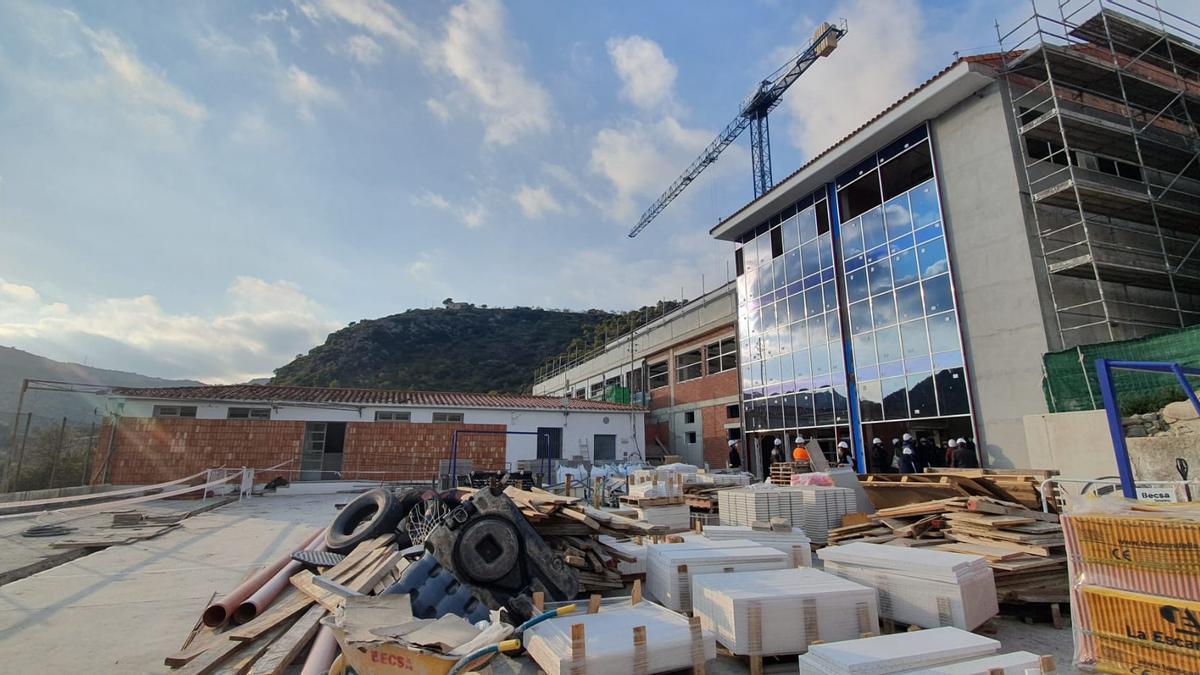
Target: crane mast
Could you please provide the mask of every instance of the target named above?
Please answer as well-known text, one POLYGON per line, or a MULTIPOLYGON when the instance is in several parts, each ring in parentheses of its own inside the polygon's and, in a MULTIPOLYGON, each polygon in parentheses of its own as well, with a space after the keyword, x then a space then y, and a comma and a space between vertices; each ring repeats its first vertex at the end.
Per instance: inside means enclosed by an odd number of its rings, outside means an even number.
POLYGON ((740 104, 738 116, 730 122, 692 163, 643 214, 628 236, 635 237, 711 164, 715 163, 722 151, 744 131, 750 128, 750 139, 754 196, 759 197, 772 187, 768 114, 780 103, 783 93, 821 57, 830 55, 847 31, 845 20, 836 25, 827 22, 820 25, 807 45, 800 53, 760 82, 756 89, 740 104))

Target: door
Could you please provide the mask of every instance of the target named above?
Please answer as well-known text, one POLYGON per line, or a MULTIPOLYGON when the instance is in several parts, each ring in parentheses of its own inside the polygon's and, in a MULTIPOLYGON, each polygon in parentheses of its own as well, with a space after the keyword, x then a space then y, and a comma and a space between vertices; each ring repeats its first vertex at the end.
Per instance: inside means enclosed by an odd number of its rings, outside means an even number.
POLYGON ((595 434, 593 441, 593 461, 596 463, 607 463, 616 461, 616 434, 595 434))
POLYGON ((551 459, 562 459, 562 451, 563 431, 561 427, 539 427, 537 430, 537 457, 540 459, 550 458, 551 459))
POLYGON ((300 480, 339 480, 343 461, 343 451, 346 426, 345 422, 308 422, 305 427, 305 436, 301 459, 300 480))

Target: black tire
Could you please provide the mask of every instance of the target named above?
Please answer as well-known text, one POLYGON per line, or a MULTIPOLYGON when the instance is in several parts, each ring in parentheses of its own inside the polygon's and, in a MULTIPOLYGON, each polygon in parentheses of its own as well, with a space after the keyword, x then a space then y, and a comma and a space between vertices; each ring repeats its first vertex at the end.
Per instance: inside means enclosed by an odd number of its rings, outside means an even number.
POLYGON ((375 489, 362 494, 344 507, 330 525, 326 534, 326 545, 329 550, 336 553, 347 553, 360 543, 393 532, 402 517, 399 502, 391 492, 383 489, 375 489))

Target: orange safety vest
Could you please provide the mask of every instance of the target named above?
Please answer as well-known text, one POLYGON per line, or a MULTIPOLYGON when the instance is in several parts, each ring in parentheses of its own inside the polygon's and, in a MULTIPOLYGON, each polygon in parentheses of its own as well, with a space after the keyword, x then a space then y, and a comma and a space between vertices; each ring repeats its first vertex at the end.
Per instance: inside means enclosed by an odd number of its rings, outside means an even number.
POLYGON ((799 462, 804 461, 808 461, 810 458, 808 451, 803 447, 796 447, 793 451, 793 461, 799 462))

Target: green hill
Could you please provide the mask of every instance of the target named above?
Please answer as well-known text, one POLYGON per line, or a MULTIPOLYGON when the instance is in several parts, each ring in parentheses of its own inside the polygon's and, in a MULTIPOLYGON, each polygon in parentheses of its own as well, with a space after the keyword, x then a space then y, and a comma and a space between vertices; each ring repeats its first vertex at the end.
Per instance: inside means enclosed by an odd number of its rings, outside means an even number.
POLYGON ((416 309, 377 319, 360 321, 329 335, 326 342, 275 371, 272 384, 382 388, 417 390, 517 393, 529 391, 537 365, 563 350, 586 329, 614 315, 598 310, 579 312, 524 308, 486 308, 456 302, 454 308, 416 309))

